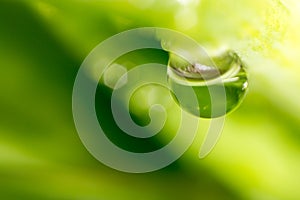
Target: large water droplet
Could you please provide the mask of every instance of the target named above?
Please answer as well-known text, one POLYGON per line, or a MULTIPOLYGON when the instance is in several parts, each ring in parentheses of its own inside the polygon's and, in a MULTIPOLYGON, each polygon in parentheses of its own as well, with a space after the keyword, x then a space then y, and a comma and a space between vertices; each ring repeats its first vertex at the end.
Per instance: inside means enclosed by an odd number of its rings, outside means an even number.
POLYGON ((192 87, 195 92, 198 103, 196 106, 189 98, 185 98, 180 104, 181 107, 188 112, 196 116, 206 118, 213 118, 222 116, 238 107, 245 95, 248 87, 248 81, 246 72, 244 68, 244 65, 238 55, 231 51, 226 51, 226 52, 212 58, 214 66, 204 64, 197 62, 191 63, 179 56, 172 53, 170 55, 168 66, 168 81, 174 92, 172 95, 176 102, 179 104, 176 96, 185 96, 186 87, 192 87), (211 91, 222 91, 226 90, 224 95, 218 97, 218 92, 215 92, 213 102, 211 91))

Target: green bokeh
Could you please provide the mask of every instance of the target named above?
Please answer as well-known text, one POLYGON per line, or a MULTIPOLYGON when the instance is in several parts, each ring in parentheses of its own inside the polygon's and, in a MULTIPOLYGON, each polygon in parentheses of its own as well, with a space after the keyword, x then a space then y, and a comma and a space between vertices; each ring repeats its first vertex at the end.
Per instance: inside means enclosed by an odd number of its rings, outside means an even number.
MULTIPOLYGON (((260 200, 271 199, 295 200, 300 198, 300 125, 300 92, 300 70, 298 62, 300 53, 300 24, 298 12, 300 5, 296 0, 286 0, 285 5, 276 0, 216 0, 182 1, 168 0, 164 1, 152 0, 137 1, 69 0, 0 0, 0 151, 0 199, 95 199, 116 200, 147 199, 151 200, 180 199, 207 199, 211 200, 238 199, 260 200), (80 141, 73 122, 72 113, 72 90, 77 71, 83 60, 94 47, 102 41, 115 34, 128 29, 146 26, 154 26, 174 29, 189 35, 205 47, 209 52, 228 47, 236 51, 247 64, 250 79, 249 92, 239 109, 227 116, 222 136, 211 154, 203 160, 198 159, 198 152, 210 120, 201 119, 198 137, 183 157, 165 169, 146 174, 128 174, 116 171, 105 166, 92 157, 80 141)), ((144 124, 148 123, 147 107, 148 95, 155 97, 153 101, 173 105, 167 110, 171 114, 162 133, 172 133, 178 125, 178 115, 179 109, 174 102, 169 103, 169 96, 164 89, 154 86, 144 88, 141 94, 136 94, 136 103, 131 106, 133 111, 132 116, 137 123, 144 124)), ((168 58, 166 52, 148 51, 115 61, 122 65, 133 66, 153 60, 166 64, 168 58)), ((149 150, 152 144, 155 149, 170 140, 170 135, 149 142, 132 150, 141 151, 149 150)), ((131 141, 119 140, 116 136, 115 142, 128 147, 132 145, 131 141)), ((100 84, 98 89, 109 97, 111 90, 100 84)), ((112 135, 116 127, 108 118, 105 126, 111 129, 112 135)))

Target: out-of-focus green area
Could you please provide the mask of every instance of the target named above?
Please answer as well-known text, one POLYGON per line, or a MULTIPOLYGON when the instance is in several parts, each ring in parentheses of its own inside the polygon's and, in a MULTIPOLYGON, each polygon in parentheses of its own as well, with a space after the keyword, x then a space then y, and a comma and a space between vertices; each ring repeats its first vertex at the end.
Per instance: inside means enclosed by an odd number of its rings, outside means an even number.
MULTIPOLYGON (((151 199, 155 200, 176 199, 214 199, 293 200, 300 199, 300 102, 300 70, 298 62, 300 51, 300 24, 299 15, 300 4, 295 0, 278 1, 274 0, 168 0, 164 1, 152 0, 135 1, 81 0, 29 0, 25 1, 9 0, 0 0, 0 64, 1 68, 0 91, 0 199, 151 199), (129 174, 118 172, 103 165, 92 157, 82 144, 76 132, 72 117, 72 89, 77 71, 83 60, 98 43, 115 34, 128 29, 146 26, 154 26, 174 29, 191 36, 211 52, 220 48, 229 48, 235 50, 247 64, 250 80, 249 92, 241 107, 227 117, 222 137, 213 151, 206 159, 198 160, 198 152, 208 125, 208 120, 201 120, 199 134, 193 146, 177 161, 168 167, 159 171, 146 174, 129 174)), ((132 108, 139 123, 147 123, 145 116, 137 113, 146 112, 149 92, 154 100, 173 106, 169 110, 174 112, 163 131, 170 132, 177 127, 178 120, 174 103, 162 98, 160 89, 146 87, 141 93, 137 93, 135 97, 140 104, 133 104, 132 108)), ((151 60, 167 61, 167 54, 152 54, 151 60)), ((115 127, 111 124, 107 124, 113 131, 115 127)), ((144 51, 145 59, 149 59, 144 51)))

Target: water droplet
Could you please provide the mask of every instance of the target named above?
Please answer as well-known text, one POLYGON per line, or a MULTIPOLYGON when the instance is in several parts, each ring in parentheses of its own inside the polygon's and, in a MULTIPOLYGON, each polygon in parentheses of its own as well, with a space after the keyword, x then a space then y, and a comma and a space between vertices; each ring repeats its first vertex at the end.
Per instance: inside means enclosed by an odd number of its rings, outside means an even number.
POLYGON ((214 66, 207 65, 199 62, 190 63, 181 57, 172 53, 170 55, 168 66, 168 82, 173 90, 174 92, 172 95, 176 102, 179 104, 176 96, 185 96, 186 87, 192 87, 196 95, 198 103, 197 105, 192 104, 189 98, 185 98, 184 102, 181 102, 180 106, 186 111, 196 116, 206 118, 213 118, 222 116, 238 107, 245 95, 248 87, 248 81, 246 72, 244 68, 244 65, 238 55, 234 52, 230 51, 226 51, 220 55, 211 58, 214 64, 214 66), (218 97, 218 92, 214 94, 214 99, 212 102, 212 95, 210 91, 220 91, 225 89, 225 95, 218 97))

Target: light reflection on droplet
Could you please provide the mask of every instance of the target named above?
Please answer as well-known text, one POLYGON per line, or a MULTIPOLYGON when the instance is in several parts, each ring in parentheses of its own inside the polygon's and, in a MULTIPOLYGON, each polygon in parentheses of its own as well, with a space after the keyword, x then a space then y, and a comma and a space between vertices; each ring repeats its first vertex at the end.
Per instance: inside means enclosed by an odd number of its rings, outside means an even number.
MULTIPOLYGON (((184 92, 187 87, 192 87, 196 94, 198 101, 198 105, 194 105, 187 99, 180 105, 183 109, 192 114, 199 117, 208 118, 220 117, 233 110, 238 107, 245 95, 248 87, 248 82, 247 75, 242 62, 236 53, 229 51, 211 59, 216 63, 216 66, 207 66, 200 63, 194 63, 192 64, 184 60, 179 56, 170 54, 170 57, 168 69, 168 81, 171 87, 175 92, 177 94, 184 96, 184 92), (226 96, 226 109, 216 110, 216 113, 212 113, 212 108, 215 106, 218 108, 223 103, 215 100, 215 103, 220 105, 212 105, 210 89, 219 90, 217 89, 223 87, 225 88, 226 96), (222 84, 215 80, 221 78, 222 84), (198 114, 200 109, 200 115, 198 114)), ((177 103, 178 103, 176 96, 172 95, 177 103)))

